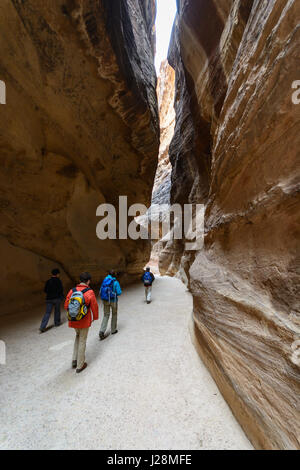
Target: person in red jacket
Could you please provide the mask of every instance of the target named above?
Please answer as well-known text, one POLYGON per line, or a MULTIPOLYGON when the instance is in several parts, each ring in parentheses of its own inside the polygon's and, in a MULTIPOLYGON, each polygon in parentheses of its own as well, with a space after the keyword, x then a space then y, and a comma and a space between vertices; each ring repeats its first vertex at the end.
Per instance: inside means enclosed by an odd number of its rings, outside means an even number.
MULTIPOLYGON (((88 309, 88 313, 80 321, 69 321, 69 327, 75 329, 76 334, 74 346, 72 366, 76 371, 78 373, 82 372, 87 366, 85 359, 85 354, 87 338, 89 329, 91 326, 93 321, 99 319, 98 305, 94 291, 89 287, 91 280, 91 275, 87 272, 80 274, 80 283, 76 287, 77 291, 87 290, 84 294, 84 299, 88 309)), ((72 295, 74 289, 71 289, 66 298, 64 306, 67 311, 69 305, 69 301, 72 295)))

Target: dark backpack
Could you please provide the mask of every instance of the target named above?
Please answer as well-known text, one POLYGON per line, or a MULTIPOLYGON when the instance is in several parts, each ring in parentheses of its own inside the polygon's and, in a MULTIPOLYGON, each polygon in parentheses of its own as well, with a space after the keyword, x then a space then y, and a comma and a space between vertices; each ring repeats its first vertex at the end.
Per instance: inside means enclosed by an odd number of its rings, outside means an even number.
POLYGON ((150 286, 152 283, 152 276, 150 272, 146 272, 144 275, 143 280, 144 278, 144 285, 146 286, 150 286))

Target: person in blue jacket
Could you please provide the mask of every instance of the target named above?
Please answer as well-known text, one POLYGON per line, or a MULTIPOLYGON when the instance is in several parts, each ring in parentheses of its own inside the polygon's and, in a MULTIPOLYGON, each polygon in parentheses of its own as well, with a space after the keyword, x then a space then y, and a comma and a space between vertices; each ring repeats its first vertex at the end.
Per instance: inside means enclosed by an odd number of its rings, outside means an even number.
POLYGON ((100 296, 103 303, 104 309, 104 315, 99 334, 100 341, 101 340, 105 339, 105 333, 107 328, 110 315, 110 311, 112 312, 111 327, 111 334, 115 334, 118 333, 117 326, 118 300, 118 296, 122 295, 122 291, 119 283, 116 278, 116 274, 114 271, 110 271, 108 275, 102 283, 100 290, 100 296))

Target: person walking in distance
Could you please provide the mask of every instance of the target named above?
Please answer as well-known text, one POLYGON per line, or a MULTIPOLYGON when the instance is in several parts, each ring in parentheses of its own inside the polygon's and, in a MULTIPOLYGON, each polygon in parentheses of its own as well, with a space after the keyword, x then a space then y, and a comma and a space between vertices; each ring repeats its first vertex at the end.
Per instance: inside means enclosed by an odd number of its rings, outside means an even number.
POLYGON ((88 333, 93 321, 98 320, 99 316, 98 305, 94 291, 90 288, 91 276, 88 272, 85 272, 80 275, 80 283, 74 288, 70 290, 66 298, 64 306, 68 313, 69 327, 75 329, 75 340, 73 354, 72 366, 76 371, 78 373, 82 372, 87 366, 85 359, 85 353, 88 333))
POLYGON ((122 291, 120 285, 116 278, 116 274, 114 271, 110 271, 108 276, 104 280, 101 286, 100 291, 100 297, 103 302, 104 310, 104 315, 99 334, 100 341, 101 340, 105 339, 105 334, 108 324, 110 314, 110 310, 112 312, 111 327, 111 334, 113 335, 118 332, 117 327, 118 301, 118 296, 122 295, 122 291))
POLYGON ((152 285, 155 279, 155 278, 149 267, 147 267, 141 279, 144 284, 145 290, 145 295, 147 304, 150 304, 151 302, 152 289, 152 285))
POLYGON ((40 332, 43 333, 46 331, 47 327, 53 308, 54 308, 54 323, 56 327, 61 326, 61 314, 60 307, 64 296, 63 291, 63 286, 61 280, 59 279, 60 271, 58 268, 52 270, 52 276, 45 284, 44 291, 46 294, 46 311, 42 320, 40 327, 40 332))

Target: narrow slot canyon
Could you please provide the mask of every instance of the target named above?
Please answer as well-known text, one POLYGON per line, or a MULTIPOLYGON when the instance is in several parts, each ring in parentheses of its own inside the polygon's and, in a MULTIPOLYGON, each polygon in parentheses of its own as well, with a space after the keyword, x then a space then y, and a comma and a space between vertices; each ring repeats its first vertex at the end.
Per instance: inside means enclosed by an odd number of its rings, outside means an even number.
POLYGON ((155 70, 155 55, 159 46, 155 30, 157 0, 2 0, 0 4, 0 79, 5 85, 6 101, 0 104, 1 212, 0 240, 2 267, 0 327, 0 449, 236 449, 300 450, 300 435, 299 192, 300 104, 295 104, 293 84, 299 79, 300 6, 297 0, 174 0, 177 8, 167 58, 155 70), (59 268, 65 294, 77 284, 80 273, 89 271, 99 306, 99 319, 91 327, 86 346, 87 369, 77 376, 71 367, 74 332, 68 327, 66 310, 62 309, 62 327, 52 327, 52 316, 45 334, 38 334, 45 307, 44 285, 54 268, 59 268), (98 295, 103 278, 114 268, 123 291, 119 301, 118 334, 99 342, 99 330, 104 310, 98 295), (172 207, 201 206, 204 220, 203 231, 195 234, 204 242, 199 248, 188 249, 188 233, 176 238, 174 225, 167 234, 161 229, 172 207), (117 236, 100 239, 98 228, 101 205, 116 208, 112 227, 117 236), (146 304, 141 275, 147 265, 155 275, 151 305, 146 304), (125 212, 128 225, 148 237, 120 236, 125 212), (132 214, 127 210, 135 204, 147 207, 147 212, 132 214), (149 237, 152 226, 158 227, 158 237, 149 237), (120 196, 126 196, 126 208, 120 206, 120 196), (5 361, 1 360, 1 345, 5 345, 5 361))

